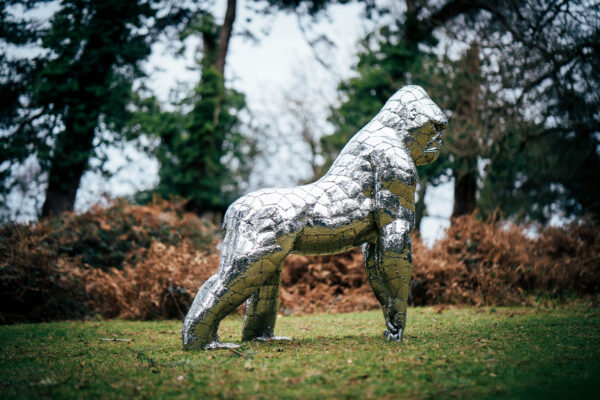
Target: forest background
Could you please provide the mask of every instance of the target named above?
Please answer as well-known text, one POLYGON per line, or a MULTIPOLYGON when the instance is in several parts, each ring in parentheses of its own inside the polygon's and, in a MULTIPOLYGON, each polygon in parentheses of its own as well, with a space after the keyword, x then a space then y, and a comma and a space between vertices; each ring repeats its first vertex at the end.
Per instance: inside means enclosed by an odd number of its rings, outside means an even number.
MULTIPOLYGON (((351 135, 372 118, 394 91, 406 84, 421 84, 451 119, 441 157, 436 163, 420 168, 415 223, 419 229, 427 216, 427 193, 444 184, 452 190, 453 203, 449 231, 430 249, 421 244, 418 229, 415 238, 415 272, 412 287, 413 303, 509 304, 530 301, 530 295, 597 296, 600 289, 600 185, 600 71, 600 3, 593 1, 408 0, 404 2, 300 0, 236 1, 174 1, 8 0, 1 4, 0 147, 1 210, 4 222, 0 235, 2 255, 3 321, 42 320, 95 314, 136 318, 181 316, 201 282, 216 269, 220 217, 237 196, 271 179, 285 181, 279 170, 301 183, 321 177, 351 135), (309 73, 292 69, 291 84, 275 95, 259 86, 246 94, 229 71, 233 37, 249 43, 269 38, 269 23, 281 15, 296 17, 310 55, 309 73), (108 181, 117 172, 136 182, 147 178, 150 185, 120 200, 77 214, 72 213, 91 172, 108 181), (166 97, 149 75, 148 60, 161 50, 193 60, 188 81, 178 81, 166 97), (327 30, 328 16, 347 7, 358 13, 362 31, 351 58, 335 59, 336 44, 327 30), (116 172, 110 158, 131 156, 133 150, 157 163, 158 179, 149 179, 126 163, 116 172), (547 227, 550 221, 564 225, 559 228, 547 227), (39 218, 38 224, 17 223, 39 218), (305 165, 288 164, 296 158, 305 165)), ((281 307, 298 312, 326 310, 345 311, 376 307, 360 267, 360 255, 356 252, 338 257, 289 258, 281 307)), ((269 68, 268 61, 247 56, 237 69, 269 68)))

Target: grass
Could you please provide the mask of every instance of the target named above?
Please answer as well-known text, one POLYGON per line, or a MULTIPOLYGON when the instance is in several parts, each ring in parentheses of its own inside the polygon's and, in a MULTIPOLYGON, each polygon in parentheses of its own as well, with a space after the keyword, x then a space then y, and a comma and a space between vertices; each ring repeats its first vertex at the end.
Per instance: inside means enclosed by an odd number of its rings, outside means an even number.
MULTIPOLYGON (((180 343, 180 323, 176 321, 134 322, 119 321, 67 322, 0 326, 0 398, 210 398, 462 398, 593 398, 600 388, 600 311, 578 304, 551 309, 535 308, 417 308, 409 310, 409 324, 403 344, 385 342, 382 337, 383 319, 379 312, 280 317, 275 334, 294 337, 294 342, 246 343, 238 350, 183 352, 180 343), (110 337, 131 341, 102 341, 110 337)), ((221 339, 229 341, 239 340, 242 319, 236 316, 222 322, 221 339)))

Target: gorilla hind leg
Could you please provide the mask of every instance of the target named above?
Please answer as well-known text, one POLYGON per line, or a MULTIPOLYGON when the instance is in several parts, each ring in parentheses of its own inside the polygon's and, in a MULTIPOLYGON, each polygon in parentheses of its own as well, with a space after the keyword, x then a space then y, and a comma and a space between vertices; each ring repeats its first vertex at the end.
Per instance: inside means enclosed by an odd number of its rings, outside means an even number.
POLYGON ((282 262, 280 262, 275 271, 264 283, 260 288, 247 299, 242 337, 242 341, 257 340, 292 340, 287 337, 280 337, 274 336, 274 330, 276 321, 279 302, 282 267, 282 262))
POLYGON ((232 312, 263 285, 275 273, 280 269, 281 263, 287 252, 278 246, 273 246, 270 250, 260 249, 248 254, 222 254, 221 263, 218 273, 205 282, 199 291, 184 321, 182 335, 184 349, 205 349, 238 347, 238 345, 219 342, 217 335, 219 324, 222 319, 232 312))
POLYGON ((232 348, 239 347, 237 344, 219 342, 217 334, 220 322, 223 318, 235 310, 245 299, 244 294, 233 292, 229 286, 216 274, 206 281, 197 294, 189 311, 184 320, 182 333, 183 345, 184 350, 197 349, 232 348))

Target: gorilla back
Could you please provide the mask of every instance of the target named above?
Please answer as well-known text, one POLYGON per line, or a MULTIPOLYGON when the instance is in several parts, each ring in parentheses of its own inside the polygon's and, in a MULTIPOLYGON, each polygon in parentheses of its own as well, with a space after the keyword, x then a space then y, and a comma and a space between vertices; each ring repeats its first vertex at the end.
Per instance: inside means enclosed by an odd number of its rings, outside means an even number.
POLYGON ((283 339, 273 336, 278 304, 282 264, 286 254, 335 254, 362 245, 368 279, 383 309, 387 328, 384 334, 389 340, 401 341, 405 325, 409 282, 412 269, 412 259, 409 233, 414 225, 414 192, 417 181, 416 166, 435 161, 439 155, 442 133, 447 124, 446 117, 419 86, 408 86, 399 90, 389 99, 380 112, 347 143, 325 176, 311 184, 291 188, 263 189, 241 197, 228 208, 224 220, 225 235, 218 272, 202 285, 183 323, 183 344, 185 349, 203 349, 238 346, 234 344, 219 342, 217 335, 220 320, 247 300, 242 340, 260 340, 283 339))

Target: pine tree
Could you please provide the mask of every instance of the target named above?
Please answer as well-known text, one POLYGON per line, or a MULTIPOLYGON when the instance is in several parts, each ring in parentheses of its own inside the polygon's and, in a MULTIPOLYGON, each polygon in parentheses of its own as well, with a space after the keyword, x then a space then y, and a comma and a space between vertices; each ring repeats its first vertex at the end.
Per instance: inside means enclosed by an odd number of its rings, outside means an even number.
POLYGON ((143 75, 138 64, 150 54, 150 47, 158 31, 184 17, 186 12, 174 9, 164 17, 157 18, 159 2, 152 0, 120 1, 116 0, 63 0, 47 26, 11 11, 32 8, 46 2, 40 1, 13 0, 2 3, 0 13, 3 29, 0 33, 2 41, 19 49, 39 46, 40 50, 38 56, 18 58, 4 53, 4 66, 0 71, 0 129, 8 133, 0 146, 2 187, 4 196, 11 190, 11 169, 29 157, 36 157, 42 173, 47 175, 47 186, 45 200, 41 212, 42 216, 56 215, 63 211, 72 210, 81 178, 100 140, 99 132, 108 130, 119 136, 128 118, 127 105, 131 97, 131 86, 134 79, 143 75))
POLYGON ((224 81, 225 60, 235 16, 236 0, 229 0, 223 24, 217 24, 212 14, 205 12, 189 23, 182 36, 182 40, 193 34, 202 37, 202 53, 198 60, 199 82, 191 93, 183 94, 183 98, 174 111, 167 111, 151 96, 142 96, 134 121, 138 129, 158 136, 160 144, 153 150, 160 163, 158 187, 154 191, 165 197, 176 195, 186 198, 189 209, 199 213, 213 212, 223 213, 227 207, 240 193, 240 188, 249 171, 248 164, 254 147, 250 139, 241 134, 241 124, 239 113, 246 107, 243 94, 227 88, 224 81))

